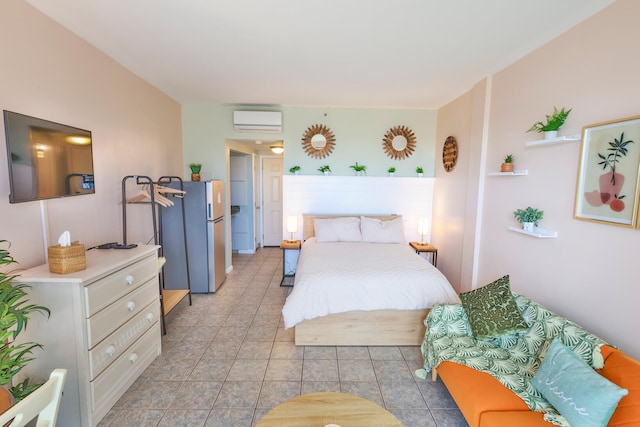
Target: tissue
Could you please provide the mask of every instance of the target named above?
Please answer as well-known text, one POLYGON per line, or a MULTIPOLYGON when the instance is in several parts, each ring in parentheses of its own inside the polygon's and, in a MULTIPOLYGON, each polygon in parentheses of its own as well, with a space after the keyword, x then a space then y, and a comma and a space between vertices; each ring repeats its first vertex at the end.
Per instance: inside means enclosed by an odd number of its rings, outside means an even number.
POLYGON ((70 232, 68 231, 64 231, 60 236, 58 240, 59 245, 63 247, 67 247, 71 245, 71 241, 70 232))

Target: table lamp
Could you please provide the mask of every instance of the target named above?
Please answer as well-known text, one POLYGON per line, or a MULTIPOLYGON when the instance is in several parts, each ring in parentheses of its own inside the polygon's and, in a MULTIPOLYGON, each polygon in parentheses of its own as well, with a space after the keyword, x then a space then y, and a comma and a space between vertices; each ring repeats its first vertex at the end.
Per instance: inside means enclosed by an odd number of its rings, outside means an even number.
POLYGON ((426 218, 421 218, 419 219, 418 220, 418 233, 421 237, 421 241, 418 243, 425 246, 427 243, 424 238, 425 234, 428 234, 428 219, 426 218))
POLYGON ((290 238, 288 242, 293 244, 294 240, 293 237, 293 233, 297 232, 297 216, 293 215, 287 217, 287 221, 286 226, 287 230, 290 234, 290 238))

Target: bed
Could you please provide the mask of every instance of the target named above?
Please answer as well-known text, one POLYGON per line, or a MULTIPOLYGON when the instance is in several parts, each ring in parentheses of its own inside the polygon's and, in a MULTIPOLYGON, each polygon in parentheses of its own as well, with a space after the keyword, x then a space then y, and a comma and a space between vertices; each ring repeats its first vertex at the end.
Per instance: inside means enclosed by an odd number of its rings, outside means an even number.
POLYGON ((283 307, 284 328, 295 327, 295 345, 420 345, 424 337, 425 329, 423 322, 431 306, 437 303, 459 302, 458 296, 442 273, 413 251, 405 241, 402 229, 402 217, 395 215, 304 215, 303 216, 303 242, 295 278, 294 286, 283 307), (329 222, 333 227, 326 228, 329 222))

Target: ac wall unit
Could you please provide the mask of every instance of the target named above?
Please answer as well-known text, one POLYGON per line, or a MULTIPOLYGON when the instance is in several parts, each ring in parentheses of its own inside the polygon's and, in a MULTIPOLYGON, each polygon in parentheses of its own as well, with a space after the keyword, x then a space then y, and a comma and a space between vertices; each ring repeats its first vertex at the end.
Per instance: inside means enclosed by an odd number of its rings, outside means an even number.
POLYGON ((235 131, 240 132, 269 133, 282 133, 282 113, 273 111, 235 111, 233 116, 235 131))

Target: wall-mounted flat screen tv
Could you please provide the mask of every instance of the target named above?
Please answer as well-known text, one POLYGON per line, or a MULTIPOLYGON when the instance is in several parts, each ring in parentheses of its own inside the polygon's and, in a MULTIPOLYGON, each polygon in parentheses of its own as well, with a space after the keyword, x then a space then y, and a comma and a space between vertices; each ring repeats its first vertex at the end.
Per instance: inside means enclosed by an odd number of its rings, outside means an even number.
POLYGON ((4 110, 5 131, 10 183, 10 202, 15 203, 95 193, 92 148, 92 135, 90 131, 4 110))

